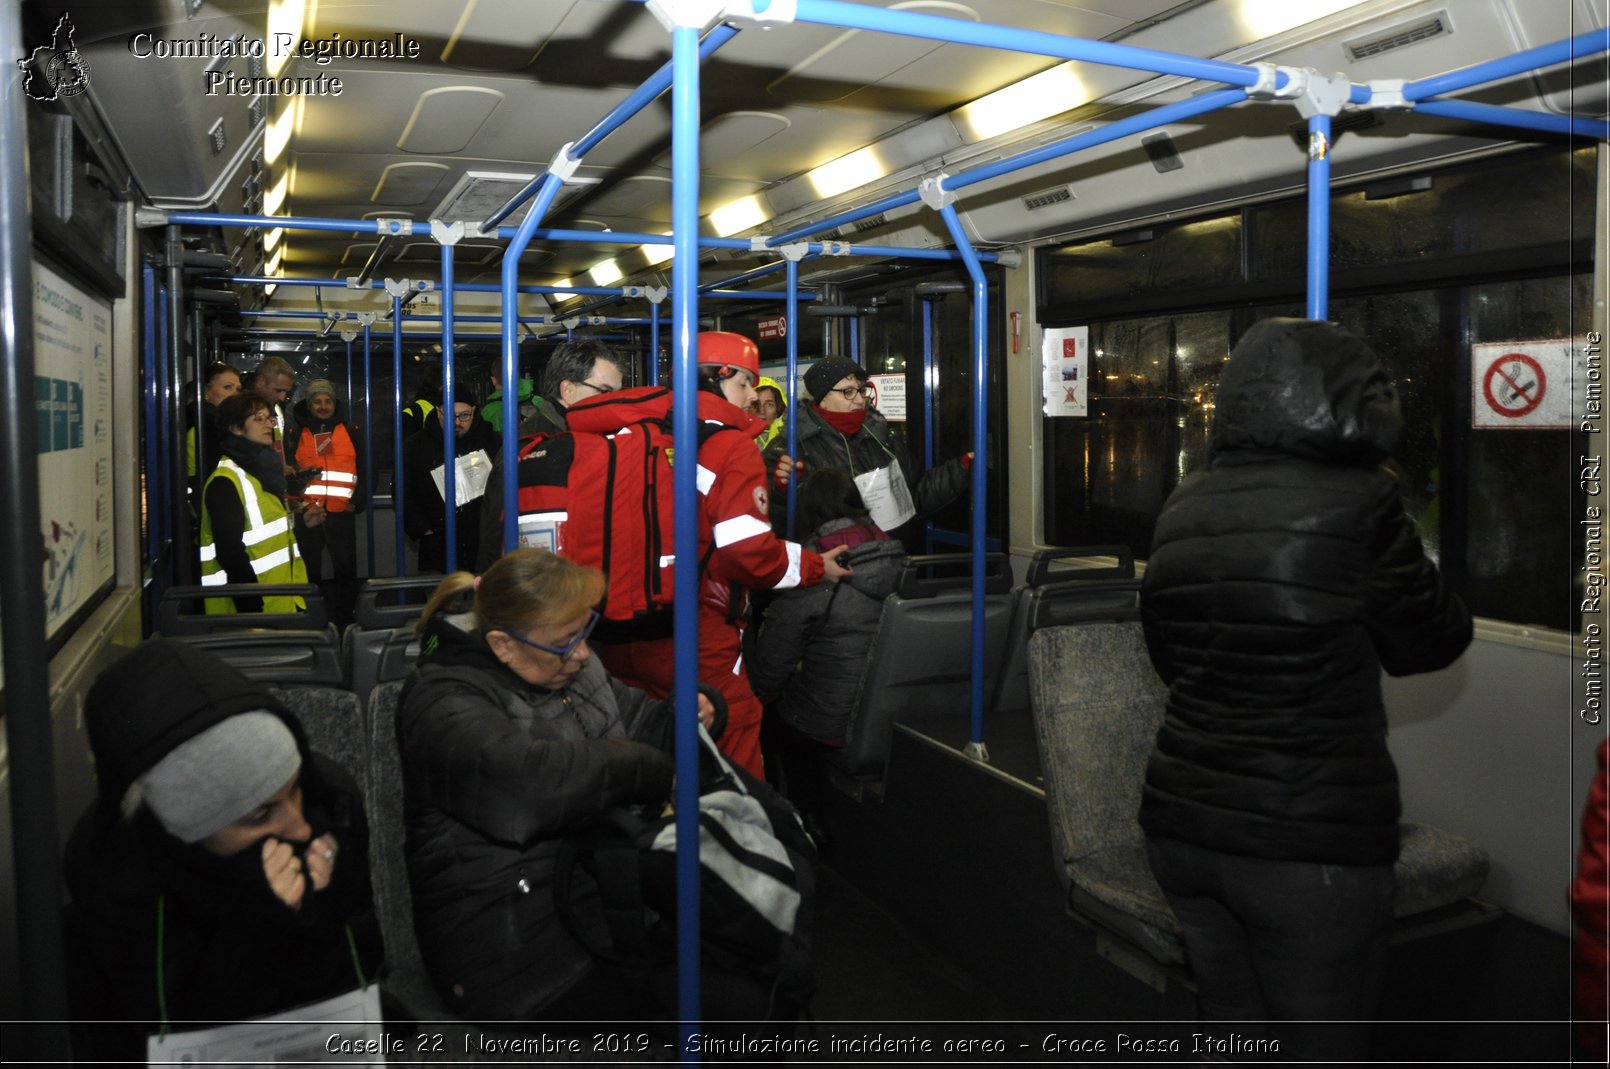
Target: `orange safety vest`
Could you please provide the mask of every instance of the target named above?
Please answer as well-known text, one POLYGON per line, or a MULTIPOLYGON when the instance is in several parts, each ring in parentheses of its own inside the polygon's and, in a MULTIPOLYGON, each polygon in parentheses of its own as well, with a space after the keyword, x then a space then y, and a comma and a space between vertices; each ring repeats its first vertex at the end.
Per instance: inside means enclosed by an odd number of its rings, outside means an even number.
POLYGON ((308 484, 301 498, 309 504, 322 506, 328 513, 346 512, 351 506, 351 499, 357 488, 357 452, 345 424, 337 423, 332 432, 316 433, 309 428, 303 428, 298 441, 295 457, 298 468, 322 468, 322 474, 308 484))

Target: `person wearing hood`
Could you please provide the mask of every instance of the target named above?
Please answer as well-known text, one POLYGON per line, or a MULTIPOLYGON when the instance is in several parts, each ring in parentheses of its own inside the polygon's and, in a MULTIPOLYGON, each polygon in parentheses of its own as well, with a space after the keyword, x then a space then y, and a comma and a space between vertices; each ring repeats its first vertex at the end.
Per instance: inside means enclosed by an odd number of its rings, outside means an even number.
MULTIPOLYGON (((286 502, 286 476, 280 455, 274 448, 274 417, 268 403, 256 393, 239 393, 225 400, 218 408, 218 422, 223 431, 219 464, 204 485, 201 524, 202 584, 307 584, 307 575, 293 530, 291 511, 286 502)), ((288 613, 306 610, 305 600, 299 596, 206 598, 207 613, 261 612, 288 613)), ((301 521, 311 527, 324 523, 325 512, 319 505, 306 508, 301 521)))
POLYGON ((779 382, 767 376, 761 376, 756 387, 758 398, 754 414, 768 423, 767 430, 758 437, 758 444, 764 450, 786 430, 787 396, 779 382))
MULTIPOLYGON (((481 420, 501 437, 503 424, 503 391, 500 366, 494 365, 490 373, 492 388, 480 410, 481 420)), ((523 422, 535 414, 535 383, 530 377, 520 377, 517 382, 516 393, 516 409, 519 422, 523 422)))
MULTIPOLYGON (((613 808, 646 805, 658 812, 672 796, 674 712, 669 701, 655 700, 613 678, 592 655, 588 643, 604 588, 603 574, 545 550, 519 549, 501 557, 480 577, 457 571, 441 582, 417 625, 423 654, 402 692, 397 730, 401 751, 408 865, 419 943, 427 970, 449 1006, 471 1020, 642 1020, 648 1007, 635 1003, 636 986, 620 969, 595 958, 558 915, 553 884, 566 836, 613 808)), ((607 941, 602 904, 591 879, 572 886, 571 912, 590 943, 607 941)), ((699 698, 699 720, 719 736, 721 715, 707 690, 699 698)))
POLYGON ((772 505, 773 526, 779 531, 786 530, 786 486, 790 479, 828 468, 844 470, 852 477, 875 522, 892 536, 914 546, 921 521, 963 495, 972 453, 948 460, 914 480, 916 470, 902 436, 896 433, 884 416, 871 406, 866 372, 857 364, 841 356, 827 356, 816 361, 804 375, 804 385, 813 402, 802 407, 796 417, 797 457, 786 456, 787 434, 778 436, 765 451, 766 463, 780 489, 772 505))
MULTIPOLYGON (((1241 1021, 1368 1021, 1374 1017, 1392 918, 1400 807, 1397 774, 1390 754, 1380 676, 1435 671, 1457 660, 1472 638, 1472 617, 1429 560, 1403 505, 1400 483, 1384 466, 1403 425, 1396 390, 1373 351, 1331 322, 1271 318, 1255 324, 1234 348, 1219 385, 1206 469, 1182 482, 1159 515, 1142 587, 1142 617, 1150 659, 1169 688, 1163 720, 1147 768, 1140 816, 1152 868, 1181 925, 1204 1019, 1241 1021)), ((1279 1031, 1282 1056, 1326 1061, 1363 1059, 1369 1051, 1366 1027, 1279 1031)))
POLYGON ((169 1021, 235 1021, 281 1012, 358 987, 375 975, 382 950, 370 894, 367 828, 360 791, 346 769, 311 751, 299 721, 270 692, 208 652, 178 641, 153 638, 102 672, 87 695, 83 714, 96 769, 97 797, 78 822, 66 847, 65 878, 72 900, 65 913, 71 1000, 75 1020, 147 1022, 150 1027, 84 1029, 74 1037, 78 1058, 143 1059, 142 1035, 169 1021))
MULTIPOLYGON (((712 682, 726 699, 730 719, 720 749, 758 779, 766 779, 759 735, 763 711, 746 674, 742 649, 747 595, 750 590, 776 591, 836 582, 850 572, 836 561, 846 546, 817 553, 775 536, 767 520, 769 503, 765 469, 754 440, 766 425, 747 411, 756 398, 754 386, 759 378, 758 348, 751 339, 732 332, 711 331, 697 335, 699 390, 695 399, 702 430, 697 459, 700 500, 700 539, 699 676, 712 682)), ((626 682, 657 695, 670 695, 674 682, 675 638, 666 635, 611 641, 599 649, 609 668, 626 682)), ((571 411, 571 424, 580 430, 594 408, 583 403, 571 411)), ((671 398, 666 393, 655 416, 671 419, 671 398)))
MULTIPOLYGON (((422 573, 446 571, 447 563, 445 497, 437 478, 444 478, 445 451, 443 445, 442 408, 438 406, 426 421, 426 429, 404 441, 402 468, 404 483, 404 523, 406 535, 418 541, 418 570, 422 573)), ((483 455, 477 459, 491 470, 491 457, 501 451, 501 439, 479 416, 474 405, 464 401, 454 401, 455 458, 471 457, 479 450, 483 455)), ((477 499, 455 501, 457 561, 467 565, 475 562, 483 503, 477 499)))
POLYGON ((346 420, 331 381, 319 378, 308 385, 305 399, 294 406, 294 431, 288 450, 296 466, 311 476, 299 498, 305 504, 296 527, 298 545, 310 577, 328 591, 331 619, 339 628, 350 621, 358 587, 356 517, 364 502, 359 479, 360 467, 356 435, 346 420), (326 548, 329 552, 331 577, 326 583, 323 560, 326 548), (307 519, 322 512, 324 521, 310 525, 307 519))

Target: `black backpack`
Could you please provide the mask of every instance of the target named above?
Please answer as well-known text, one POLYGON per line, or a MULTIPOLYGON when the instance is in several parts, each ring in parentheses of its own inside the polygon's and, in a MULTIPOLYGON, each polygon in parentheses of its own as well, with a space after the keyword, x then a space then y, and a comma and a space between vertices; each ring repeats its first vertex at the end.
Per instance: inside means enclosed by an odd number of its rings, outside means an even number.
MULTIPOLYGON (((729 763, 701 728, 700 781, 701 890, 700 895, 702 1016, 707 1020, 790 1021, 801 1017, 815 988, 811 944, 817 886, 816 849, 793 806, 769 786, 729 763)), ((557 912, 568 931, 597 957, 624 970, 638 982, 647 1001, 673 1019, 676 1014, 676 817, 619 809, 583 831, 568 836, 557 865, 553 889, 557 912), (610 937, 606 946, 577 921, 571 889, 579 871, 595 880, 610 937)))

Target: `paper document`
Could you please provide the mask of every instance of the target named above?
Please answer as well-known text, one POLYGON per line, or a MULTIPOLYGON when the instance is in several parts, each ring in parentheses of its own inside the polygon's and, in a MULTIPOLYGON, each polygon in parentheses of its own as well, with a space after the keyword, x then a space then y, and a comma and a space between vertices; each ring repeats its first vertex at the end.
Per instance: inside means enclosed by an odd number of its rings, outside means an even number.
POLYGON ((147 1056, 149 1065, 187 1065, 227 1063, 236 1066, 272 1066, 277 1064, 314 1062, 384 1064, 386 1045, 377 983, 358 989, 284 1013, 237 1024, 148 1037, 147 1056))
MULTIPOLYGON (((484 494, 491 472, 491 461, 485 450, 478 449, 470 453, 456 457, 455 505, 459 507, 478 499, 484 494)), ((445 503, 445 465, 434 468, 431 475, 439 495, 445 503)))

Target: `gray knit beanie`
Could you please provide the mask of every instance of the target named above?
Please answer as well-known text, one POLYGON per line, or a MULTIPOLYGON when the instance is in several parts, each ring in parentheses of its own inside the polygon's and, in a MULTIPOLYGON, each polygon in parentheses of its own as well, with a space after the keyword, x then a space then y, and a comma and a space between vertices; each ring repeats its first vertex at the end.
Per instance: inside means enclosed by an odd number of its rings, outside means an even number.
POLYGON ((168 832, 184 843, 195 844, 246 816, 287 784, 302 765, 295 737, 280 717, 263 709, 229 717, 177 746, 135 783, 135 790, 168 832))

